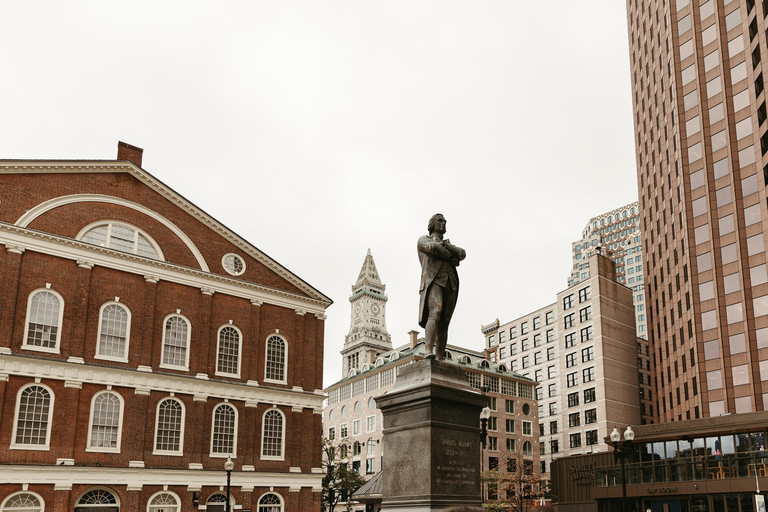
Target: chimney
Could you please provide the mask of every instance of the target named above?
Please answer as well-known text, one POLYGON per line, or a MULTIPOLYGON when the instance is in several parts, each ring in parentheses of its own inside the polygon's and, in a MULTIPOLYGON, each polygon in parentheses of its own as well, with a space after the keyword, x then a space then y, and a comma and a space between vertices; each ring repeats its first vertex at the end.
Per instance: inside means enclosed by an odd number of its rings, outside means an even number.
POLYGON ((413 349, 418 343, 418 336, 419 332, 415 330, 413 330, 408 332, 410 339, 410 348, 413 349))
POLYGON ((118 149, 117 160, 129 160, 137 166, 141 168, 142 162, 143 149, 126 143, 119 140, 118 145, 118 149))

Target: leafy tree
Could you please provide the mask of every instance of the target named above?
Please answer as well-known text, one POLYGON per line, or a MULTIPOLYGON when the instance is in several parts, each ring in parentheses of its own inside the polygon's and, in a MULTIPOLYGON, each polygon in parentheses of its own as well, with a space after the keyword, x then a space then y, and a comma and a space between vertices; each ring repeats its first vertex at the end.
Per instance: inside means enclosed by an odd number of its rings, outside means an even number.
POLYGON ((350 450, 348 441, 344 440, 335 441, 331 439, 322 438, 323 466, 326 474, 322 482, 322 501, 323 511, 333 512, 336 505, 341 502, 346 502, 347 512, 352 510, 352 494, 367 482, 357 471, 350 469, 347 454, 350 450))
POLYGON ((524 458, 521 453, 502 451, 499 458, 499 464, 482 474, 482 480, 487 483, 488 492, 487 499, 482 507, 490 512, 523 512, 532 510, 536 499, 543 497, 545 483, 541 476, 536 470, 533 459, 524 458))

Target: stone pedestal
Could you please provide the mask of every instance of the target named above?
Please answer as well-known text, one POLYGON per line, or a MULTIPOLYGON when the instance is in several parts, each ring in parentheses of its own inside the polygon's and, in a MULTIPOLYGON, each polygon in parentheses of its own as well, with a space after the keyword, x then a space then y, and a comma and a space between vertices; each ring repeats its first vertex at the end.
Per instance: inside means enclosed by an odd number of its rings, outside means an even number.
POLYGON ((469 386, 463 369, 459 365, 426 359, 401 368, 394 387, 387 393, 377 398, 377 407, 381 409, 383 418, 383 448, 384 460, 382 488, 382 512, 423 512, 440 511, 452 505, 480 505, 480 412, 487 404, 487 398, 469 386))

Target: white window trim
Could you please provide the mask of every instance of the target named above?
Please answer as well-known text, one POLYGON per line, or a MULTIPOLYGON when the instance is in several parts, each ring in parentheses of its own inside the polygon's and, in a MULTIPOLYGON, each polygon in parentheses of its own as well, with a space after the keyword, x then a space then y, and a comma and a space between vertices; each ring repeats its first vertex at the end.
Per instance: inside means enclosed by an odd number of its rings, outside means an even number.
POLYGON ((153 450, 153 454, 156 455, 183 456, 186 410, 184 402, 175 397, 167 397, 158 401, 156 408, 156 414, 154 431, 153 450), (180 404, 182 413, 179 443, 179 451, 161 450, 157 450, 157 440, 159 429, 159 413, 161 404, 168 400, 175 400, 180 404))
POLYGON ((241 256, 237 254, 233 253, 228 253, 223 256, 221 261, 222 267, 227 273, 233 276, 240 276, 245 273, 246 268, 246 264, 245 259, 241 256), (231 272, 226 268, 225 261, 228 256, 233 256, 238 259, 239 259, 242 264, 243 269, 239 272, 231 272))
MULTIPOLYGON (((108 487, 104 486, 93 486, 89 487, 79 494, 75 502, 74 508, 83 507, 89 507, 89 505, 86 505, 79 504, 79 502, 85 494, 95 490, 103 490, 109 492, 115 499, 117 504, 115 506, 119 508, 121 507, 121 502, 120 498, 119 493, 108 487)), ((92 507, 94 505, 90 505, 92 507)))
POLYGON ((266 410, 262 416, 262 428, 261 439, 260 460, 277 460, 281 461, 285 459, 285 442, 287 426, 286 423, 286 417, 282 410, 275 407, 273 407, 266 410), (282 417, 281 448, 281 452, 280 456, 268 456, 264 455, 264 439, 265 419, 267 414, 272 411, 277 411, 282 417))
POLYGON ((179 497, 175 492, 168 490, 161 490, 152 494, 147 501, 147 505, 146 508, 147 512, 150 512, 150 506, 153 499, 157 496, 161 494, 168 494, 172 495, 175 499, 177 503, 176 504, 176 510, 181 512, 181 501, 179 497))
POLYGON ((375 414, 373 415, 366 416, 366 433, 376 432, 376 416, 375 414), (371 418, 375 419, 374 420, 374 428, 371 430, 368 429, 368 420, 371 418))
POLYGON ((23 494, 28 494, 32 495, 38 499, 41 505, 41 511, 44 512, 45 510, 45 502, 42 496, 35 492, 28 490, 23 490, 15 492, 10 494, 4 499, 0 505, 0 510, 4 510, 8 502, 13 498, 18 495, 23 494))
POLYGON ((13 430, 11 440, 10 449, 23 450, 46 451, 50 451, 51 432, 52 428, 54 407, 55 395, 51 388, 41 383, 33 382, 21 387, 17 392, 14 416, 13 430), (25 389, 34 386, 38 386, 47 390, 50 395, 50 401, 46 437, 46 441, 45 445, 38 445, 16 444, 20 406, 20 401, 22 393, 25 389))
POLYGON ((238 437, 239 415, 239 411, 232 403, 226 402, 221 402, 214 407, 212 411, 211 426, 210 455, 211 458, 229 458, 227 457, 236 458, 237 456, 237 443, 238 437), (234 423, 233 442, 232 453, 227 454, 215 453, 213 451, 215 420, 216 410, 224 406, 231 407, 234 411, 234 423))
POLYGON ((34 290, 28 295, 25 326, 24 328, 22 349, 49 353, 60 354, 60 348, 62 344, 63 326, 63 315, 65 304, 63 297, 53 289, 47 288, 39 288, 34 290), (60 303, 58 321, 58 334, 55 348, 40 347, 27 344, 30 320, 32 297, 36 294, 42 291, 48 292, 54 295, 59 299, 60 303))
POLYGON ((191 337, 192 325, 187 317, 178 313, 172 313, 165 317, 162 323, 162 335, 161 354, 159 367, 162 368, 189 371, 189 363, 191 347, 191 337), (184 366, 173 365, 164 363, 164 359, 166 335, 166 330, 165 328, 166 324, 171 317, 179 317, 185 320, 188 326, 187 331, 185 362, 184 366))
POLYGON ((284 336, 274 333, 269 335, 265 341, 264 382, 282 384, 287 384, 288 363, 289 351, 289 345, 287 340, 284 336), (284 357, 283 379, 281 380, 267 378, 268 346, 269 340, 273 337, 277 337, 283 340, 285 350, 284 357))
POLYGON ((268 491, 270 492, 266 492, 259 496, 255 503, 255 512, 259 512, 259 507, 260 503, 264 496, 271 494, 278 496, 280 502, 281 512, 285 512, 285 501, 283 497, 278 492, 272 491, 268 491))
POLYGON ((104 225, 108 225, 106 237, 108 243, 111 235, 112 224, 119 224, 128 226, 136 231, 136 238, 134 241, 134 252, 120 251, 116 249, 113 249, 108 246, 103 246, 106 249, 132 254, 141 257, 146 257, 149 259, 153 259, 146 256, 141 256, 137 254, 138 250, 138 235, 145 237, 156 252, 158 261, 165 261, 165 258, 160 247, 153 237, 141 229, 136 226, 124 221, 103 219, 98 221, 93 222, 82 229, 78 233, 76 237, 77 240, 82 240, 83 236, 89 231, 95 228, 104 225))
POLYGON ((216 358, 215 375, 236 378, 241 378, 241 372, 243 353, 243 335, 241 330, 237 327, 231 324, 224 324, 218 329, 217 334, 216 358), (223 329, 228 327, 234 329, 237 331, 239 339, 238 344, 237 374, 222 372, 218 371, 221 339, 221 333, 223 329))
POLYGON ((113 301, 109 301, 102 305, 99 312, 98 326, 96 352, 94 358, 97 359, 128 363, 129 346, 130 342, 130 332, 132 317, 130 309, 123 304, 113 301), (99 346, 101 342, 102 326, 103 315, 104 309, 111 305, 116 305, 123 308, 127 314, 127 318, 125 350, 125 356, 123 357, 107 356, 99 354, 99 346))
POLYGON ((124 411, 124 400, 120 393, 113 390, 104 390, 99 392, 98 392, 92 397, 88 425, 88 429, 87 442, 85 452, 119 453, 121 450, 121 446, 124 411), (95 402, 98 396, 107 393, 117 395, 120 405, 117 440, 117 444, 116 448, 100 447, 91 447, 92 434, 93 428, 93 419, 95 402))

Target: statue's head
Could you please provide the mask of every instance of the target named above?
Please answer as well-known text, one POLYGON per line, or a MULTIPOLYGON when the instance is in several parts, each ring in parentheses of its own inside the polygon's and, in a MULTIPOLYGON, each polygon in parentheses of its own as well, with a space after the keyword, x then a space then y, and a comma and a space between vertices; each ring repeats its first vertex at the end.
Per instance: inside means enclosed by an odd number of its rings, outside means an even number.
POLYGON ((428 231, 430 235, 437 230, 438 232, 445 233, 445 227, 446 221, 444 216, 440 213, 435 213, 430 219, 428 225, 428 231))

